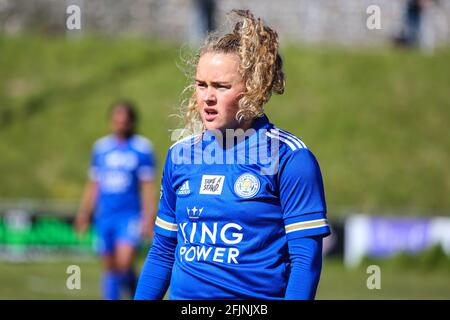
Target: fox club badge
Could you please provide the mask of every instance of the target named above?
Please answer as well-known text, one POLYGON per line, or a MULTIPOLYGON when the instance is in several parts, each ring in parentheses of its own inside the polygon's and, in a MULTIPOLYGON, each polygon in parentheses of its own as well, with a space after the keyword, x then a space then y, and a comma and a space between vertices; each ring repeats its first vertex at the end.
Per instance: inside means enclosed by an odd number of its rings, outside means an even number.
POLYGON ((260 188, 260 182, 258 178, 254 175, 249 173, 246 173, 239 176, 234 185, 234 190, 236 194, 240 197, 245 198, 250 198, 256 195, 258 192, 260 188))

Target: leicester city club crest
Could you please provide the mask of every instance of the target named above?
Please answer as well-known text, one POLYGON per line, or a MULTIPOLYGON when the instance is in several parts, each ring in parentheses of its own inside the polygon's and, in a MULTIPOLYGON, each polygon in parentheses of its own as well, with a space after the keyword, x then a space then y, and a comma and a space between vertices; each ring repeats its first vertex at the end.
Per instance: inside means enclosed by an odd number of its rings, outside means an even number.
POLYGON ((254 175, 249 173, 246 173, 239 176, 234 185, 234 190, 236 194, 240 197, 245 198, 250 198, 256 195, 258 192, 260 188, 260 182, 258 178, 254 175))

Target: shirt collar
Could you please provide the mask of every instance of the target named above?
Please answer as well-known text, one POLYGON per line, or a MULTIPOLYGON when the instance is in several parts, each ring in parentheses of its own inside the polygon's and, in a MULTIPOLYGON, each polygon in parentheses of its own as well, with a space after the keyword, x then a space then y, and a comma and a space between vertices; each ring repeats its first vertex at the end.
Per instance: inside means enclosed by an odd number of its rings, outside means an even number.
POLYGON ((252 127, 254 130, 258 130, 263 128, 267 128, 270 124, 270 122, 266 114, 263 114, 261 117, 254 119, 252 126, 252 127))
MULTIPOLYGON (((266 114, 263 114, 262 116, 254 119, 250 128, 256 131, 258 131, 262 129, 266 129, 271 125, 269 120, 266 114)), ((208 144, 217 140, 217 138, 214 134, 213 131, 207 130, 206 129, 203 133, 203 139, 210 142, 205 143, 208 144)), ((256 141, 257 137, 255 137, 259 134, 254 134, 246 138, 248 144, 248 142, 251 142, 256 141)), ((224 146, 225 140, 225 133, 223 136, 223 140, 221 144, 223 146, 224 146)))

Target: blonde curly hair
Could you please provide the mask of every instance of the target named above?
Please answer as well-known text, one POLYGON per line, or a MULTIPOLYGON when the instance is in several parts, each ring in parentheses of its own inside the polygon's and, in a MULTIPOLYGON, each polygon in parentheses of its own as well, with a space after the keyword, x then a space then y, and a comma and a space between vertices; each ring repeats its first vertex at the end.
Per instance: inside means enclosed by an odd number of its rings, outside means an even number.
MULTIPOLYGON (((282 59, 278 52, 279 46, 277 32, 265 25, 260 18, 256 19, 249 10, 232 10, 230 13, 236 16, 238 20, 235 24, 233 31, 222 36, 215 34, 210 34, 203 45, 190 63, 196 69, 200 57, 206 53, 231 53, 239 56, 239 67, 238 71, 245 83, 245 90, 239 101, 239 110, 235 118, 240 122, 245 122, 262 116, 264 112, 263 107, 269 100, 272 93, 283 94, 285 86, 285 77, 282 68, 282 59)), ((195 93, 195 86, 191 83, 182 91, 190 93, 190 97, 183 102, 181 107, 184 113, 185 128, 194 133, 204 129, 198 109, 195 93)))

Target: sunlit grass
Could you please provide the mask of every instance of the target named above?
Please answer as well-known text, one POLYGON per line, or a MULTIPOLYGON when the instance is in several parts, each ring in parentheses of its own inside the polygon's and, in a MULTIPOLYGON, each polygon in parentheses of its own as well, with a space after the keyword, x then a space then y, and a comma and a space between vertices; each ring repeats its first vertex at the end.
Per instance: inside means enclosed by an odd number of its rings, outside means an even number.
MULTIPOLYGON (((450 139, 448 124, 450 117, 450 95, 448 90, 450 82, 450 49, 440 50, 432 56, 386 48, 368 49, 306 48, 289 46, 282 49, 287 77, 286 93, 282 96, 274 96, 266 109, 270 119, 278 126, 290 131, 302 138, 318 158, 324 178, 326 195, 331 217, 343 207, 349 206, 358 210, 381 213, 387 208, 409 213, 432 214, 436 211, 447 213, 450 206, 450 139)), ((113 40, 90 38, 69 41, 63 38, 44 38, 31 36, 14 38, 0 37, 0 198, 43 198, 76 199, 80 196, 88 165, 92 142, 108 132, 106 113, 110 103, 121 96, 136 100, 141 112, 140 132, 153 140, 157 154, 159 175, 168 148, 171 143, 169 130, 177 127, 177 121, 168 115, 175 113, 186 80, 177 66, 180 62, 180 47, 144 39, 113 40)))

